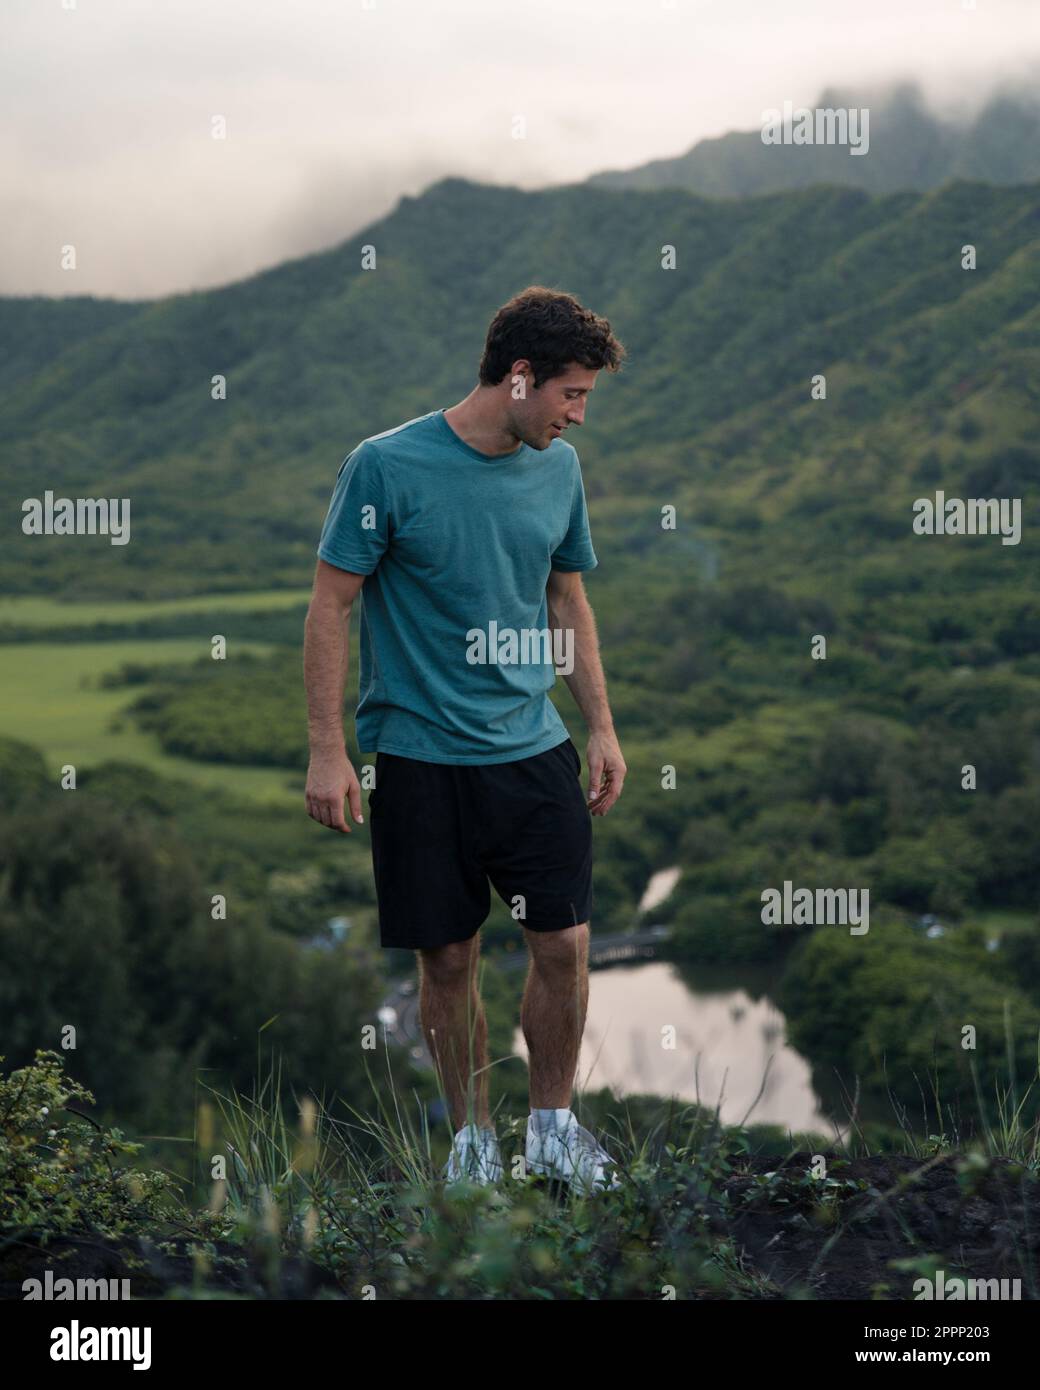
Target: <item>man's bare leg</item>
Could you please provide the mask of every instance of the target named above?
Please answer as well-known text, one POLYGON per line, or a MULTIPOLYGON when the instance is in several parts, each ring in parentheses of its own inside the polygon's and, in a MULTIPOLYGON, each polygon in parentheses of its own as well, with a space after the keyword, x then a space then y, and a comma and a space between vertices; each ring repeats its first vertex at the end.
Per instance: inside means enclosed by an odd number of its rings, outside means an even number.
POLYGON ((481 1127, 489 1127, 487 1027, 483 1004, 478 994, 479 931, 468 941, 417 952, 420 963, 420 1019, 428 1047, 438 1069, 456 1133, 472 1120, 481 1127))
POLYGON ((521 1025, 529 1054, 530 1106, 539 1109, 570 1109, 587 1009, 589 922, 554 932, 533 932, 524 928, 531 958, 521 1009, 521 1025))

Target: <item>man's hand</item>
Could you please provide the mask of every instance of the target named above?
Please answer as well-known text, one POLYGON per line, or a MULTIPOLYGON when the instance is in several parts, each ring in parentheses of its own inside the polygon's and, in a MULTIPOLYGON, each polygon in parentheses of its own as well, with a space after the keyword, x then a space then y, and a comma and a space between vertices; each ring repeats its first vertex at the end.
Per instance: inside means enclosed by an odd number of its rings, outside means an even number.
POLYGON ((306 787, 306 803, 309 816, 324 825, 342 833, 351 833, 351 828, 344 816, 344 800, 349 799, 350 812, 355 822, 362 823, 360 782, 344 750, 334 753, 311 756, 306 787))
POLYGON ((594 732, 590 734, 587 746, 586 758, 589 770, 589 788, 588 802, 591 815, 604 815, 617 800, 620 795, 627 770, 616 736, 612 730, 608 732, 594 732))

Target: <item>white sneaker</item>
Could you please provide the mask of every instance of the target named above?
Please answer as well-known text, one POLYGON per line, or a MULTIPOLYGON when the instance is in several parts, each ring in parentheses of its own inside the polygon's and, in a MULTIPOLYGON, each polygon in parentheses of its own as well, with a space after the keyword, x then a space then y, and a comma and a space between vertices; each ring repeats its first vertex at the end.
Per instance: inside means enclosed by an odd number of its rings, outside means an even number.
POLYGON ((449 1159, 443 1170, 443 1176, 448 1186, 467 1181, 481 1185, 493 1184, 501 1180, 503 1171, 499 1146, 494 1130, 480 1128, 471 1122, 455 1134, 449 1159))
POLYGON ((539 1175, 568 1182, 572 1188, 586 1195, 592 1191, 620 1187, 621 1181, 615 1170, 607 1180, 606 1169, 616 1163, 588 1130, 580 1126, 572 1111, 558 1109, 556 1127, 545 1131, 537 1129, 534 1115, 529 1115, 526 1146, 526 1159, 528 1170, 539 1175))

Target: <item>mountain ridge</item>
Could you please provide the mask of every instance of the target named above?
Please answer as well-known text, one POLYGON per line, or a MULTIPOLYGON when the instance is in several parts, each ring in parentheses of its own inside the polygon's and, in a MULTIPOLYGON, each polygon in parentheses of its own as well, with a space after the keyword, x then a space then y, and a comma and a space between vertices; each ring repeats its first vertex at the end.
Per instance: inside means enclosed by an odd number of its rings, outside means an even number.
MULTIPOLYGON (((125 311, 96 300, 97 332, 86 332, 84 304, 42 302, 35 370, 0 377, 0 430, 8 495, 132 495, 142 543, 118 558, 92 549, 87 567, 62 538, 15 537, 0 562, 8 592, 183 594, 226 582, 229 562, 241 588, 304 583, 338 463, 360 439, 457 399, 472 386, 489 315, 524 283, 543 282, 569 289, 611 319, 629 352, 624 371, 608 381, 576 443, 593 511, 630 492, 718 483, 723 459, 734 480, 759 472, 758 493, 782 455, 804 470, 818 440, 915 430, 918 415, 967 408, 957 382, 987 396, 994 445, 1011 447, 1031 406, 1029 380, 1040 378, 1035 304, 1040 300, 1040 184, 1002 187, 958 181, 927 192, 880 195, 835 184, 722 202, 675 190, 522 190, 448 177, 341 244, 217 289, 175 296, 125 311), (809 379, 827 372, 830 406, 809 400, 809 379), (979 269, 961 269, 961 246, 979 245, 979 269), (64 314, 81 319, 80 331, 58 343, 64 314), (211 377, 227 378, 228 400, 211 400, 211 377), (377 247, 377 270, 360 269, 365 244, 377 247), (677 270, 660 269, 665 245, 677 247, 677 270), (505 252, 499 229, 511 228, 505 252)), ((32 308, 2 300, 0 326, 31 321, 32 308)))
POLYGON ((951 179, 981 179, 999 185, 1030 183, 1040 178, 1040 99, 1027 89, 993 93, 973 118, 947 119, 928 111, 920 90, 914 83, 900 83, 875 94, 827 87, 811 109, 869 109, 869 144, 865 154, 854 158, 845 147, 834 145, 764 145, 760 130, 734 131, 699 141, 678 156, 655 159, 630 169, 601 171, 586 180, 587 186, 641 189, 674 187, 715 197, 746 197, 830 181, 879 193, 938 187, 951 179))

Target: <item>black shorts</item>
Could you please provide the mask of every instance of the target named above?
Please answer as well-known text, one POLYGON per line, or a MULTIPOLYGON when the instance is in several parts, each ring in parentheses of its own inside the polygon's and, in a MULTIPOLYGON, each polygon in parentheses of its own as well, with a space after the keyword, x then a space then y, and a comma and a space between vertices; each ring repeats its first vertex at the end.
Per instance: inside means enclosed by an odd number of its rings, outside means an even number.
POLYGON ((580 780, 581 758, 569 737, 552 749, 527 758, 500 764, 462 765, 430 763, 380 751, 376 754, 375 785, 369 795, 369 819, 382 948, 426 949, 471 939, 486 919, 492 905, 488 879, 520 924, 534 931, 554 931, 588 922, 591 910, 592 820, 580 780))

